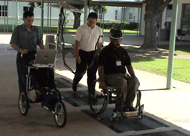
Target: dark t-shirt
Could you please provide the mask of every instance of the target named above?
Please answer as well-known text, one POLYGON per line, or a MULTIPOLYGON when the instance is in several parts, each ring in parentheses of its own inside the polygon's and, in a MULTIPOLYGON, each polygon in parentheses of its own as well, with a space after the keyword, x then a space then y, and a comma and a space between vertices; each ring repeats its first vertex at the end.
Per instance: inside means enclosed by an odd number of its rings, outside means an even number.
POLYGON ((30 50, 28 51, 33 51, 37 50, 37 45, 41 45, 39 44, 43 43, 42 36, 39 30, 36 26, 32 26, 32 31, 30 32, 28 32, 26 28, 23 23, 22 25, 15 27, 14 31, 13 31, 11 39, 10 44, 17 44, 20 48, 30 50))
POLYGON ((113 74, 122 73, 126 73, 126 69, 125 66, 127 66, 131 65, 131 61, 129 56, 127 52, 123 47, 119 47, 119 50, 115 51, 117 50, 112 49, 111 45, 112 43, 109 44, 109 45, 104 48, 103 49, 100 53, 99 58, 99 64, 100 66, 104 66, 104 73, 107 74, 113 74), (116 63, 119 61, 120 61, 119 64, 121 61, 121 65, 119 66, 118 67, 116 63))

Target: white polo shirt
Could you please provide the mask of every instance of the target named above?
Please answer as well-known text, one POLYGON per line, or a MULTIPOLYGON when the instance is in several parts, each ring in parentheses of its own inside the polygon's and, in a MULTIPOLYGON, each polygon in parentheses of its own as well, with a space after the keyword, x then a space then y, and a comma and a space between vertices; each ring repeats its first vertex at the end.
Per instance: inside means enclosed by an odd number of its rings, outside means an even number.
MULTIPOLYGON (((95 25, 93 29, 92 30, 90 26, 89 28, 87 24, 85 24, 80 26, 79 26, 76 33, 75 38, 75 40, 79 41, 80 47, 81 50, 89 52, 90 51, 94 51, 95 49, 95 45, 99 37, 99 36, 103 35, 102 30, 99 26, 95 25)), ((102 39, 102 36, 99 40, 99 42, 100 42, 104 41, 102 39)))

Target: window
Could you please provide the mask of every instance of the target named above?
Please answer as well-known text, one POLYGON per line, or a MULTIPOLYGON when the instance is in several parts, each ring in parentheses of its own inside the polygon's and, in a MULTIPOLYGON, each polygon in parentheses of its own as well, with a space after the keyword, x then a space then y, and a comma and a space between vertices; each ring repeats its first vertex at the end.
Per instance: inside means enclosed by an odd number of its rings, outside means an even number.
POLYGON ((118 18, 118 10, 115 10, 115 20, 119 19, 118 18))
POLYGON ((129 19, 132 19, 133 15, 132 13, 129 13, 129 19))
POLYGON ((0 5, 0 16, 7 16, 7 6, 5 5, 0 5))
POLYGON ((190 4, 183 4, 182 12, 181 23, 181 28, 182 32, 187 32, 185 31, 190 30, 190 4))
POLYGON ((29 7, 25 6, 23 8, 23 12, 28 11, 32 11, 33 13, 33 7, 29 7))
POLYGON ((167 6, 167 10, 172 10, 173 5, 171 4, 167 6))

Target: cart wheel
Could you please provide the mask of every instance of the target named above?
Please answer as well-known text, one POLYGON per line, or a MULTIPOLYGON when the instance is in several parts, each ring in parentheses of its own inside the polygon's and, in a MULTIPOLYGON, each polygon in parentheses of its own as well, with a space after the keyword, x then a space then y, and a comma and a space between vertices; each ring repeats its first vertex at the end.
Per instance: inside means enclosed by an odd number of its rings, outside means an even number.
POLYGON ((54 109, 55 113, 54 114, 54 119, 57 125, 57 126, 62 127, 64 127, 66 123, 67 119, 67 114, 66 109, 64 104, 60 99, 55 105, 54 109))
POLYGON ((21 92, 19 95, 18 104, 19 110, 20 112, 23 116, 27 114, 29 109, 29 100, 25 92, 21 92))

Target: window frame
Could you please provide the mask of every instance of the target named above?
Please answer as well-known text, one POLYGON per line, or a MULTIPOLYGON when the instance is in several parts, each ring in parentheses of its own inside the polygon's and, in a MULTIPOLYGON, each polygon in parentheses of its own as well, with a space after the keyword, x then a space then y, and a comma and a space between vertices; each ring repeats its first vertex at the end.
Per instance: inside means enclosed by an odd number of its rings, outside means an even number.
POLYGON ((6 5, 0 5, 0 17, 7 17, 8 15, 8 6, 6 5))

